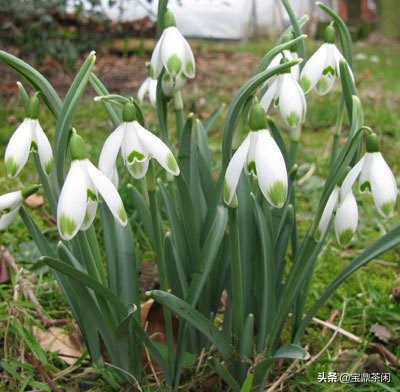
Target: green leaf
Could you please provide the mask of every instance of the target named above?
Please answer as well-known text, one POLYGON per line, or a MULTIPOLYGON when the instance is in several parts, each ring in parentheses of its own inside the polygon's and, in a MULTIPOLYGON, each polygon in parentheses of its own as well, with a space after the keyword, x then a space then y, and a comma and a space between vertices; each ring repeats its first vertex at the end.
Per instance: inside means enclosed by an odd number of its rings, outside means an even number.
POLYGON ((215 371, 227 385, 231 388, 233 392, 238 392, 240 391, 240 387, 238 383, 236 381, 234 377, 218 360, 213 357, 211 357, 208 362, 209 362, 211 366, 215 371))
POLYGON ((273 356, 275 358, 283 358, 296 359, 307 360, 310 358, 310 354, 305 350, 301 347, 295 344, 288 344, 281 347, 277 350, 273 356))
POLYGON ((18 58, 4 51, 0 50, 0 60, 2 61, 12 68, 19 74, 25 78, 28 82, 36 91, 40 91, 42 95, 42 98, 53 115, 57 118, 61 110, 62 103, 60 98, 54 89, 44 76, 31 66, 18 58))
POLYGON ((357 95, 356 86, 355 88, 354 80, 347 64, 347 63, 341 60, 339 63, 340 71, 340 75, 342 86, 343 95, 347 110, 350 124, 352 123, 352 119, 353 109, 352 107, 353 99, 352 97, 357 95))
POLYGON ((253 373, 249 373, 246 378, 240 390, 240 392, 251 392, 254 379, 254 377, 253 373))
POLYGON ((187 321, 196 328, 209 339, 225 360, 230 357, 231 353, 230 343, 228 337, 223 334, 212 322, 193 307, 183 300, 167 292, 157 290, 153 290, 150 294, 156 301, 165 306, 182 318, 187 321))
POLYGON ((205 134, 208 134, 215 124, 218 119, 218 117, 222 114, 225 109, 225 104, 223 104, 218 108, 209 116, 204 125, 204 130, 205 134))
POLYGON ((72 122, 72 118, 78 106, 81 97, 86 87, 95 62, 95 54, 93 51, 87 58, 80 69, 68 91, 61 109, 56 126, 56 130, 54 144, 54 155, 56 158, 56 169, 58 184, 61 188, 64 180, 64 174, 66 155, 67 154, 68 140, 72 122))

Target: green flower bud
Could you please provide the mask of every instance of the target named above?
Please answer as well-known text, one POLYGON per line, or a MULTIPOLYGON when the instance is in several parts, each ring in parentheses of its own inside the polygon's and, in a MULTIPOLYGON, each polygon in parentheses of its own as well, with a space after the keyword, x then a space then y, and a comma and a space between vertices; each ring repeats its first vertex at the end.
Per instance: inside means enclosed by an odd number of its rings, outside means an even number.
POLYGON ((265 112, 263 107, 258 103, 257 103, 252 106, 252 107, 250 111, 249 120, 250 130, 255 131, 262 130, 267 128, 267 121, 265 112))
POLYGON ((38 94, 35 94, 30 98, 27 113, 27 117, 31 119, 37 119, 39 114, 39 101, 38 94))
POLYGON ((326 27, 324 35, 324 41, 327 43, 333 44, 335 43, 336 37, 335 28, 331 24, 326 27))
POLYGON ((70 148, 72 160, 81 160, 86 159, 87 156, 86 151, 86 147, 83 138, 77 134, 75 130, 73 130, 73 132, 70 138, 69 146, 70 148))
POLYGON ((123 121, 126 122, 131 122, 136 121, 137 118, 136 109, 133 103, 129 102, 124 105, 123 112, 123 121))
POLYGON ((374 133, 370 134, 369 134, 366 141, 366 149, 368 153, 380 152, 379 141, 378 136, 374 133))
POLYGON ((172 27, 176 27, 176 20, 174 14, 169 10, 167 10, 164 16, 164 24, 165 28, 172 27))

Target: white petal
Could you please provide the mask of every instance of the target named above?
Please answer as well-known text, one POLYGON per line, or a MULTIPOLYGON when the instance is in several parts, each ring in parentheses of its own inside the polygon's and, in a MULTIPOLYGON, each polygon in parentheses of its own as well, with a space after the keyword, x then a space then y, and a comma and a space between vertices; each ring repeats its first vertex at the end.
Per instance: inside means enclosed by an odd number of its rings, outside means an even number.
POLYGON ((168 96, 169 97, 173 96, 176 92, 181 90, 185 85, 187 80, 186 76, 182 74, 179 74, 174 77, 171 75, 167 73, 166 72, 163 76, 162 81, 162 88, 164 95, 168 96))
POLYGON ((328 93, 332 88, 335 81, 339 74, 335 56, 335 52, 336 46, 333 44, 325 44, 327 49, 326 52, 326 61, 320 78, 315 87, 315 91, 316 91, 318 95, 322 96, 328 93))
MULTIPOLYGON (((164 37, 163 42, 161 49, 161 55, 163 64, 165 68, 168 73, 174 76, 182 72, 184 72, 185 64, 184 65, 185 59, 186 49, 184 45, 184 39, 182 35, 176 27, 172 26, 165 29, 163 33, 164 37), (170 62, 172 58, 174 59, 174 65, 178 65, 175 61, 179 61, 180 65, 179 69, 172 67, 170 62)), ((194 66, 194 60, 193 62, 193 68, 194 66)))
POLYGON ((116 162, 119 150, 120 150, 125 131, 127 124, 125 122, 120 125, 109 135, 104 144, 100 155, 99 162, 99 168, 109 179, 113 179, 114 184, 116 179, 118 184, 118 174, 115 179, 116 169, 116 162))
POLYGON ((352 192, 349 192, 336 212, 334 227, 335 225, 335 232, 337 240, 340 245, 345 245, 349 243, 354 233, 356 232, 358 223, 358 209, 356 200, 352 192))
POLYGON ((144 177, 146 174, 148 169, 149 163, 149 159, 148 159, 143 162, 136 162, 130 165, 126 166, 132 177, 136 179, 140 179, 144 177))
POLYGON ((267 130, 259 131, 255 158, 258 182, 260 188, 264 196, 270 204, 277 208, 281 208, 286 201, 287 197, 288 183, 287 172, 285 162, 281 152, 278 146, 267 130))
POLYGON ((25 119, 17 129, 11 137, 6 150, 5 155, 5 160, 8 173, 11 177, 16 177, 22 169, 26 163, 28 159, 32 141, 32 128, 35 120, 29 119, 25 119))
POLYGON ((189 78, 194 78, 195 76, 195 61, 194 56, 189 44, 188 43, 184 37, 182 35, 182 43, 184 51, 184 58, 183 71, 182 69, 183 74, 187 76, 189 78))
POLYGON ((271 85, 270 85, 260 101, 260 105, 264 108, 265 112, 267 112, 270 106, 272 101, 274 100, 277 93, 278 85, 278 78, 275 78, 275 79, 271 85))
POLYGON ((227 205, 230 204, 234 196, 239 179, 246 161, 249 148, 250 144, 250 133, 242 143, 233 155, 229 163, 225 174, 224 195, 224 200, 227 205))
POLYGON ((87 179, 84 166, 81 164, 85 161, 75 160, 71 162, 71 166, 60 194, 57 209, 57 224, 61 237, 65 240, 69 240, 74 237, 81 227, 84 221, 87 203, 87 179))
MULTIPOLYGON (((301 65, 297 64, 291 67, 291 73, 296 81, 300 80, 299 79, 300 73, 300 66, 301 65)), ((291 54, 291 58, 292 60, 296 60, 299 58, 297 53, 295 52, 288 52, 291 54)))
POLYGON ((0 230, 3 230, 7 228, 14 220, 19 211, 20 206, 17 207, 19 208, 15 208, 8 213, 1 215, 0 213, 0 230))
POLYGON ((326 63, 328 47, 329 44, 324 43, 310 58, 305 65, 301 73, 300 78, 300 83, 305 93, 306 94, 314 88, 321 76, 326 63))
POLYGON ((156 159, 162 167, 170 173, 175 176, 179 175, 180 173, 179 167, 174 156, 171 151, 165 143, 160 139, 137 123, 136 125, 139 138, 152 158, 156 159))
POLYGON ((246 174, 248 175, 252 174, 257 176, 255 163, 256 159, 256 151, 259 132, 260 131, 250 131, 249 135, 250 139, 250 143, 249 146, 246 160, 244 168, 246 174))
POLYGON ((305 103, 304 94, 297 82, 289 72, 279 77, 279 106, 281 114, 285 122, 290 129, 293 130, 297 129, 302 123, 305 117, 305 103))
POLYGON ((318 231, 316 235, 316 240, 319 241, 322 239, 325 234, 332 216, 334 210, 337 204, 339 195, 339 188, 340 187, 336 186, 332 192, 329 197, 322 214, 321 217, 318 227, 318 231))
POLYGON ((151 69, 152 77, 157 78, 161 72, 163 67, 163 65, 161 55, 161 49, 165 35, 165 29, 164 31, 156 45, 156 46, 153 51, 150 63, 151 69))
POLYGON ((131 164, 135 162, 145 162, 148 158, 148 152, 146 148, 143 144, 138 134, 138 127, 139 123, 136 121, 126 123, 124 134, 121 147, 122 155, 126 165, 131 164))
POLYGON ((3 210, 11 210, 22 204, 24 200, 22 196, 21 191, 14 191, 16 192, 11 192, 0 196, 0 212, 3 210))
POLYGON ((139 102, 142 104, 144 100, 145 95, 149 92, 149 87, 151 78, 147 77, 140 87, 137 94, 139 102))
POLYGON ((87 206, 85 218, 83 223, 81 226, 80 230, 84 231, 90 228, 94 220, 96 215, 98 202, 96 201, 88 201, 87 206))
POLYGON ((121 225, 125 226, 128 222, 126 212, 121 199, 118 192, 114 186, 109 179, 88 160, 85 160, 85 164, 87 165, 88 174, 97 190, 100 194, 104 200, 111 212, 121 225))
POLYGON ((366 153, 364 156, 364 162, 363 166, 361 170, 359 181, 359 188, 361 192, 368 191, 370 191, 370 185, 371 187, 370 180, 370 173, 371 167, 373 160, 373 156, 375 156, 371 153, 366 153))
POLYGON ((156 102, 157 98, 156 99, 157 85, 157 80, 153 79, 150 79, 149 86, 149 97, 150 101, 153 106, 156 106, 156 102))
POLYGON ((38 149, 38 153, 42 169, 48 175, 50 174, 52 169, 53 163, 53 157, 52 148, 49 141, 40 124, 38 120, 31 120, 34 121, 33 126, 32 138, 36 143, 38 149))
POLYGON ((392 217, 397 197, 397 187, 395 178, 391 170, 385 161, 381 153, 377 152, 373 154, 373 160, 370 169, 370 177, 371 191, 375 206, 379 212, 383 217, 387 218, 392 217))
POLYGON ((360 160, 350 171, 346 176, 342 184, 340 189, 339 206, 346 197, 349 192, 351 192, 351 190, 353 185, 360 173, 363 168, 365 160, 365 154, 360 160))

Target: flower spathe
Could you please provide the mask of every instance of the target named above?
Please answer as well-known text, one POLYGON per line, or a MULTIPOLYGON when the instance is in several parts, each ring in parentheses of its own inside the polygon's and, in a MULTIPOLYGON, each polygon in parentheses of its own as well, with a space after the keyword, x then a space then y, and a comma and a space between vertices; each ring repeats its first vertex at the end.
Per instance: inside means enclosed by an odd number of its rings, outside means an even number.
POLYGON ((163 168, 173 175, 176 176, 180 174, 179 168, 175 158, 168 146, 156 136, 147 130, 135 120, 133 121, 125 121, 114 130, 106 140, 100 155, 99 164, 99 168, 116 186, 118 183, 118 177, 116 171, 116 159, 120 150, 125 165, 133 177, 137 179, 143 178, 147 171, 150 158, 156 159, 163 168))
POLYGON ((160 74, 164 66, 166 71, 173 78, 182 73, 184 75, 189 78, 194 78, 195 74, 195 63, 192 51, 188 43, 176 27, 175 19, 172 13, 168 10, 165 15, 165 28, 153 52, 150 63, 152 75, 157 78, 160 74))
POLYGON ((14 177, 18 175, 25 165, 29 157, 29 154, 32 148, 36 149, 38 154, 41 166, 44 172, 49 175, 52 169, 53 163, 53 157, 51 145, 40 124, 38 119, 29 118, 25 118, 12 136, 8 144, 5 154, 5 161, 7 173, 10 177, 14 177))
POLYGON ((127 223, 127 216, 121 199, 116 189, 110 180, 87 159, 76 159, 71 162, 71 165, 62 189, 60 195, 57 208, 57 224, 61 237, 65 240, 69 240, 73 238, 79 230, 87 230, 92 224, 96 214, 99 197, 100 195, 115 218, 124 227, 127 223))
POLYGON ((273 101, 274 105, 279 108, 282 118, 289 129, 293 131, 299 128, 305 120, 307 106, 304 93, 300 86, 292 74, 287 72, 288 73, 279 74, 273 82, 268 88, 260 102, 266 113, 267 112, 273 101))
POLYGON ((263 129, 256 131, 250 131, 249 133, 232 157, 227 168, 225 176, 224 197, 225 203, 229 205, 233 200, 242 170, 244 169, 246 173, 256 175, 259 187, 264 196, 271 205, 280 209, 285 204, 287 196, 288 184, 286 166, 281 151, 267 129, 263 129))
POLYGON ((24 201, 24 198, 21 191, 17 191, 9 193, 0 196, 0 230, 4 230, 15 218, 18 212, 24 201))

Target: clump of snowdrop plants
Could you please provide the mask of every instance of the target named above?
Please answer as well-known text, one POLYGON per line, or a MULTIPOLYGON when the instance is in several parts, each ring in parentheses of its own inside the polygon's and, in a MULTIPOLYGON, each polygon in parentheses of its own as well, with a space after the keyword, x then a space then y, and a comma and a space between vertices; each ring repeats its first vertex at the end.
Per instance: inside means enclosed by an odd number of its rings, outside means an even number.
POLYGON ((32 152, 38 174, 37 183, 0 196, 0 229, 5 230, 20 215, 42 255, 41 260, 52 269, 78 323, 92 361, 100 367, 108 360, 121 381, 139 383, 144 376, 151 377, 143 353, 147 352, 157 366, 166 389, 177 390, 185 364, 204 350, 210 354, 209 364, 232 390, 262 390, 273 375, 275 361, 279 358, 306 359, 309 355, 302 346, 304 332, 315 314, 343 281, 352 273, 379 255, 400 243, 400 227, 394 228, 364 250, 341 271, 311 307, 306 306, 310 285, 319 253, 333 231, 340 245, 356 244, 359 190, 371 192, 371 205, 384 220, 395 214, 397 191, 396 181, 380 150, 379 137, 364 123, 361 102, 355 94, 351 40, 346 26, 334 12, 323 4, 317 4, 332 20, 327 29, 324 45, 307 60, 304 50, 303 20, 297 20, 288 0, 281 0, 293 23, 283 40, 262 58, 252 78, 239 89, 226 112, 219 107, 205 124, 195 114, 185 112, 184 90, 190 88, 187 80, 195 77, 195 57, 188 43, 178 30, 167 0, 159 0, 158 25, 163 27, 151 57, 148 77, 138 92, 139 103, 147 93, 153 106, 147 106, 145 116, 136 98, 119 96, 109 92, 92 71, 97 55, 89 53, 63 101, 43 75, 9 53, 0 51, 0 59, 18 72, 31 86, 18 86, 27 117, 11 137, 4 156, 9 177, 18 176, 32 152), (333 138, 330 169, 305 235, 298 232, 296 207, 298 150, 301 146, 301 134, 307 131, 307 96, 314 90, 320 95, 328 94, 336 81, 342 92, 343 105, 338 105, 339 126, 333 138), (140 252, 149 243, 158 265, 160 288, 146 294, 163 306, 166 343, 156 343, 146 331, 145 320, 141 320, 138 275, 140 252), (89 83, 95 91, 99 109, 107 111, 112 127, 105 130, 100 155, 89 154, 84 142, 86 129, 74 130, 74 120, 82 94, 89 83), (44 234, 29 215, 23 201, 35 192, 43 192, 58 229, 44 234), (214 156, 208 145, 208 132, 220 115, 225 116, 222 138, 222 161, 217 179, 214 170, 214 156), (39 102, 54 116, 55 136, 50 142, 40 124, 39 102), (135 212, 125 210, 121 190, 134 206, 135 212), (176 130, 167 119, 170 111, 175 117, 176 130), (146 244, 137 244, 144 235, 135 231, 139 228, 147 237, 146 244), (350 131, 340 129, 347 117, 350 131), (158 125, 150 129, 146 117, 158 125), (341 46, 336 46, 336 36, 340 37, 341 46), (221 306, 221 296, 229 298, 221 306), (345 142, 339 146, 339 135, 345 142), (222 309, 224 316, 216 320, 222 309))

